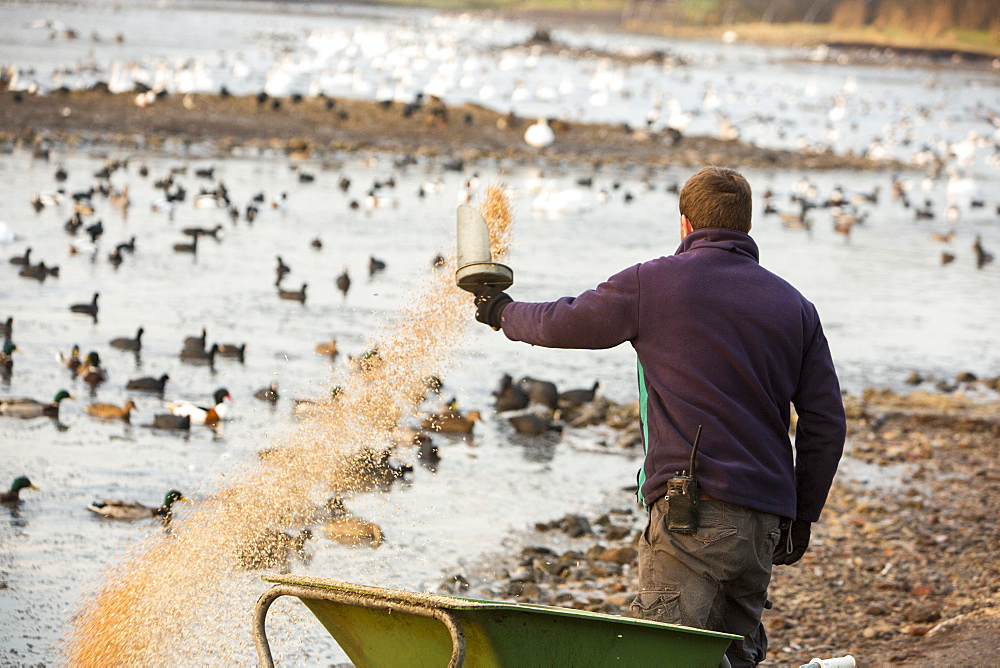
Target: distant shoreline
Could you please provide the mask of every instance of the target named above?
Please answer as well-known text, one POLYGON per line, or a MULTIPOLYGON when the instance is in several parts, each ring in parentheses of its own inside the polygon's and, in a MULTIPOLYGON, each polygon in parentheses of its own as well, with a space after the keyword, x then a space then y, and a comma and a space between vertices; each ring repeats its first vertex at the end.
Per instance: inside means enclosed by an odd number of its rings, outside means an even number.
POLYGON ((907 167, 894 162, 878 162, 853 154, 806 153, 758 147, 741 141, 689 136, 615 125, 552 121, 556 141, 545 149, 534 149, 522 139, 526 128, 537 119, 503 114, 472 103, 449 107, 432 98, 415 108, 402 103, 326 97, 278 98, 208 94, 162 94, 146 107, 137 106, 135 93, 112 94, 101 86, 88 90, 74 91, 62 90, 43 95, 0 90, 0 117, 4 117, 0 143, 25 147, 73 147, 96 142, 134 151, 165 152, 172 145, 204 144, 223 154, 240 147, 278 150, 294 156, 320 158, 338 153, 366 151, 428 156, 469 163, 482 160, 511 161, 524 164, 559 163, 596 167, 604 165, 651 167, 723 164, 734 167, 824 170, 899 170, 907 167))

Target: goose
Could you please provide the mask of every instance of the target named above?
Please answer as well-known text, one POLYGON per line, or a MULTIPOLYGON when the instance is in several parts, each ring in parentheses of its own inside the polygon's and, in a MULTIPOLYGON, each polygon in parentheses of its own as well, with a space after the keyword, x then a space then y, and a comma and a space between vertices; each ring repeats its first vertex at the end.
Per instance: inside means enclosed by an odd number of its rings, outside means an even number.
POLYGON ((98 312, 98 303, 99 293, 95 292, 90 303, 82 303, 74 304, 69 307, 72 312, 87 315, 91 317, 96 321, 98 312))
POLYGON ((543 118, 539 118, 535 123, 529 126, 525 131, 523 138, 526 143, 534 148, 544 148, 551 145, 554 141, 555 137, 554 133, 547 120, 543 118))
POLYGON ((286 290, 279 288, 278 293, 280 298, 286 300, 297 301, 304 304, 306 297, 306 292, 307 284, 303 283, 300 290, 286 290))
POLYGON ((26 489, 30 489, 37 490, 38 488, 31 482, 27 476, 18 476, 13 481, 9 490, 10 491, 0 492, 0 503, 11 504, 17 503, 21 500, 19 495, 21 490, 26 489))
POLYGON ((112 499, 97 500, 88 505, 88 510, 102 517, 119 520, 133 520, 157 518, 168 524, 172 515, 172 507, 175 502, 191 503, 179 490, 171 490, 165 495, 163 504, 158 507, 147 506, 135 501, 111 500, 112 499))
POLYGON ((185 416, 191 418, 191 424, 199 425, 214 426, 224 419, 228 411, 227 401, 233 399, 226 388, 219 388, 214 392, 213 397, 214 404, 210 406, 200 406, 192 402, 182 401, 166 402, 165 406, 174 416, 185 416))
POLYGON ((165 388, 165 384, 169 378, 169 374, 162 374, 160 378, 149 377, 149 376, 129 380, 126 384, 126 389, 131 390, 159 394, 163 394, 165 388))
POLYGON ((140 326, 137 331, 135 338, 120 337, 112 339, 109 344, 112 347, 121 350, 137 352, 141 350, 141 338, 144 332, 144 328, 140 326))
POLYGON ((60 390, 49 403, 39 401, 34 399, 21 397, 7 398, 0 399, 0 415, 25 419, 40 417, 58 418, 60 404, 63 399, 73 399, 67 390, 60 390))
POLYGON ((131 399, 127 399, 123 406, 107 403, 95 403, 90 405, 85 408, 86 412, 92 416, 104 419, 120 419, 126 423, 130 423, 130 412, 137 407, 131 399))

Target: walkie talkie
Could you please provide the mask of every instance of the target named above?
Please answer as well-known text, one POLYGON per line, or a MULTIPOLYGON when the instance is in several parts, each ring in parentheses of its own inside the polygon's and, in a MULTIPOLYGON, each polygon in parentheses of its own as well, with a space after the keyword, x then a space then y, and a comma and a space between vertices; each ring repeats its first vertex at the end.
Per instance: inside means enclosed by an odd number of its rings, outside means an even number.
POLYGON ((698 525, 698 509, 699 493, 697 480, 695 476, 695 459, 703 425, 699 425, 696 434, 691 453, 689 466, 687 470, 678 472, 668 481, 667 494, 668 503, 667 524, 668 530, 675 533, 688 534, 696 532, 698 525))

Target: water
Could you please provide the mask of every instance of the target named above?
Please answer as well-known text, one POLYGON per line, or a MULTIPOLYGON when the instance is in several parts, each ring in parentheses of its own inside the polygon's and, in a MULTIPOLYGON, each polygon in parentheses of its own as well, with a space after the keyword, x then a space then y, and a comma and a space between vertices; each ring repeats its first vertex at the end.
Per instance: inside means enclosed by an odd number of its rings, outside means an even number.
MULTIPOLYGON (((597 173, 592 190, 574 185, 581 171, 548 169, 543 177, 513 165, 481 164, 460 175, 429 162, 397 170, 390 156, 343 156, 338 164, 305 163, 318 181, 302 185, 281 155, 131 155, 81 150, 41 161, 20 150, 0 157, 6 196, 0 199, 0 219, 19 239, 1 246, 6 257, 33 247, 33 258, 60 265, 61 277, 41 283, 18 277, 12 267, 0 272, 0 317, 15 316, 16 368, 2 395, 47 399, 65 386, 78 400, 64 403, 60 422, 0 420, 0 446, 5 480, 26 472, 39 487, 15 514, 0 508, 1 644, 8 662, 58 661, 54 648, 78 604, 126 550, 156 527, 98 521, 85 508, 93 498, 114 497, 157 503, 173 487, 204 504, 238 467, 254 463, 257 451, 295 436, 292 398, 322 398, 346 367, 346 355, 359 355, 377 340, 384 326, 434 282, 431 258, 452 248, 456 205, 473 170, 481 176, 473 198, 502 170, 515 206, 514 297, 539 301, 584 291, 628 264, 673 251, 677 244, 676 199, 666 186, 683 181, 691 170, 607 170, 597 173), (137 396, 132 426, 97 421, 82 412, 89 401, 124 402, 127 378, 169 373, 166 397, 205 400, 222 385, 234 396, 233 419, 218 432, 196 428, 186 438, 145 427, 162 407, 159 398, 137 396), (66 166, 68 192, 85 189, 106 158, 132 158, 111 183, 131 186, 128 218, 98 197, 96 214, 106 229, 93 262, 86 253, 69 255, 68 204, 34 213, 28 201, 33 193, 54 190, 55 164, 66 166), (181 180, 191 192, 213 183, 193 177, 195 168, 211 166, 241 207, 262 190, 268 198, 256 223, 231 223, 224 212, 180 204, 172 216, 150 209, 160 193, 151 184, 177 165, 189 168, 181 180), (178 361, 181 341, 204 327, 212 341, 248 344, 246 364, 219 359, 214 372, 178 361), (100 352, 110 378, 92 397, 53 360, 74 345, 100 352), (172 253, 183 227, 223 225, 222 241, 204 240, 195 258, 172 253), (305 306, 278 299, 273 283, 276 254, 293 268, 284 286, 309 285, 305 306), (392 177, 395 206, 350 210, 372 182, 392 177), (139 325, 146 329, 141 362, 106 345, 112 337, 132 336, 139 325), (578 204, 554 212, 535 208, 541 183, 578 204), (135 234, 137 251, 116 270, 105 260, 113 245, 135 234), (97 324, 67 309, 101 292, 101 312, 97 324), (332 364, 312 353, 314 345, 335 337, 343 354, 332 364), (276 379, 282 399, 273 410, 251 394, 276 379), (355 281, 345 298, 332 280, 346 265, 355 281), (387 271, 369 280, 366 270, 370 254, 387 261, 387 271), (418 187, 438 183, 438 193, 418 199, 418 187), (335 186, 344 174, 354 182, 346 195, 335 186), (138 177, 138 162, 148 164, 150 177, 138 177), (269 206, 287 192, 286 208, 269 206)), ((813 233, 784 229, 777 217, 763 215, 761 192, 770 187, 781 210, 793 210, 787 197, 803 173, 745 170, 757 193, 754 231, 764 264, 798 285, 820 309, 845 388, 855 393, 870 385, 900 389, 912 369, 944 379, 961 370, 996 376, 1000 354, 994 344, 1000 313, 988 306, 1000 292, 998 264, 976 269, 970 245, 977 234, 994 253, 1000 244, 994 199, 972 209, 972 197, 998 191, 988 127, 975 111, 998 100, 995 73, 963 70, 941 72, 848 68, 791 60, 791 52, 668 42, 668 48, 697 58, 678 78, 639 67, 624 72, 624 85, 641 92, 646 78, 700 95, 706 81, 739 89, 781 81, 832 92, 853 76, 861 89, 877 87, 893 110, 928 104, 921 131, 958 146, 975 126, 983 139, 949 164, 962 172, 923 184, 921 173, 904 174, 913 200, 934 199, 938 219, 922 222, 889 197, 891 173, 808 173, 822 197, 838 185, 853 195, 881 186, 882 196, 848 240, 833 231, 828 211, 816 211, 813 233), (968 186, 953 242, 942 247, 927 238, 949 227, 942 219, 948 191, 968 186), (944 247, 957 254, 955 263, 939 265, 944 247), (743 60, 754 66, 737 80, 732 73, 743 60)), ((314 540, 312 561, 294 572, 415 590, 435 590, 441 580, 484 552, 499 550, 508 533, 569 512, 593 510, 633 479, 637 458, 591 453, 600 433, 570 432, 552 448, 512 440, 508 428, 489 414, 490 396, 502 372, 552 379, 565 389, 602 382, 602 392, 619 401, 634 400, 634 360, 628 347, 607 351, 552 351, 515 344, 471 321, 471 307, 459 348, 443 371, 445 397, 487 413, 472 442, 437 438, 444 459, 436 474, 417 465, 410 485, 348 499, 352 510, 381 524, 388 540, 379 550, 358 550, 314 540)), ((428 24, 463 53, 530 34, 531 26, 473 22, 418 12, 313 16, 241 11, 227 4, 185 9, 15 4, 0 9, 6 25, 22 26, 45 15, 78 27, 82 40, 50 43, 41 30, 10 30, 0 40, 0 60, 41 70, 90 58, 106 73, 117 59, 233 58, 238 50, 258 74, 245 80, 248 91, 263 85, 283 42, 307 54, 310 31, 384 37, 412 25, 414 44, 428 24), (207 18, 224 18, 227 32, 200 33, 207 18), (183 47, 157 37, 171 30, 191 36, 183 47), (107 39, 118 30, 126 35, 123 55, 107 39), (87 43, 91 29, 106 35, 100 44, 87 43)), ((308 618, 275 637, 288 662, 319 665, 339 655, 308 618)), ((880 125, 899 121, 888 111, 847 122, 838 147, 868 146, 880 125)), ((218 613, 248 622, 259 583, 247 574, 218 613)), ((479 65, 528 80, 548 57, 504 71, 503 54, 480 52, 479 65)), ((586 108, 584 116, 634 113, 644 107, 633 103, 586 108)), ((581 34, 565 38, 610 47, 619 37, 581 34)), ((802 123, 801 132, 821 127, 789 107, 784 123, 802 123)), ((303 612, 281 601, 272 613, 279 621, 303 612)), ((582 91, 562 106, 544 105, 560 113, 584 106, 582 91)), ((437 46, 426 55, 439 71, 447 59, 437 46)), ((906 160, 920 150, 913 142, 893 148, 906 160)), ((575 74, 598 66, 551 61, 575 74)), ((232 662, 250 662, 250 655, 220 653, 232 662)), ((561 82, 563 69, 544 75, 561 82)))

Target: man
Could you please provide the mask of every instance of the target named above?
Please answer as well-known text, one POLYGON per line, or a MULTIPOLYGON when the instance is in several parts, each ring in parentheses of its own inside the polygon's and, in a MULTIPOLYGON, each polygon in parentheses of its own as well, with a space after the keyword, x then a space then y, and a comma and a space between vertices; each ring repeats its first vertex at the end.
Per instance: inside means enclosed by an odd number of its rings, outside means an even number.
POLYGON ((643 618, 744 635, 730 645, 726 656, 734 666, 753 666, 765 658, 767 645, 761 619, 773 565, 798 562, 808 545, 811 523, 819 519, 844 446, 846 422, 839 384, 817 311, 792 285, 758 265, 758 247, 750 236, 752 207, 750 184, 735 170, 707 166, 692 176, 679 193, 681 245, 674 254, 629 267, 583 295, 545 303, 514 302, 507 294, 487 287, 476 294, 477 320, 502 331, 510 339, 548 347, 600 349, 630 342, 636 352, 645 461, 638 475, 640 498, 649 511, 649 521, 639 548, 639 590, 632 609, 643 618), (697 528, 692 534, 669 530, 668 480, 687 467, 698 428, 702 429, 693 473, 701 489, 696 498, 675 498, 675 511, 682 510, 681 501, 697 501, 697 528), (794 452, 789 437, 791 404, 798 415, 794 452))

